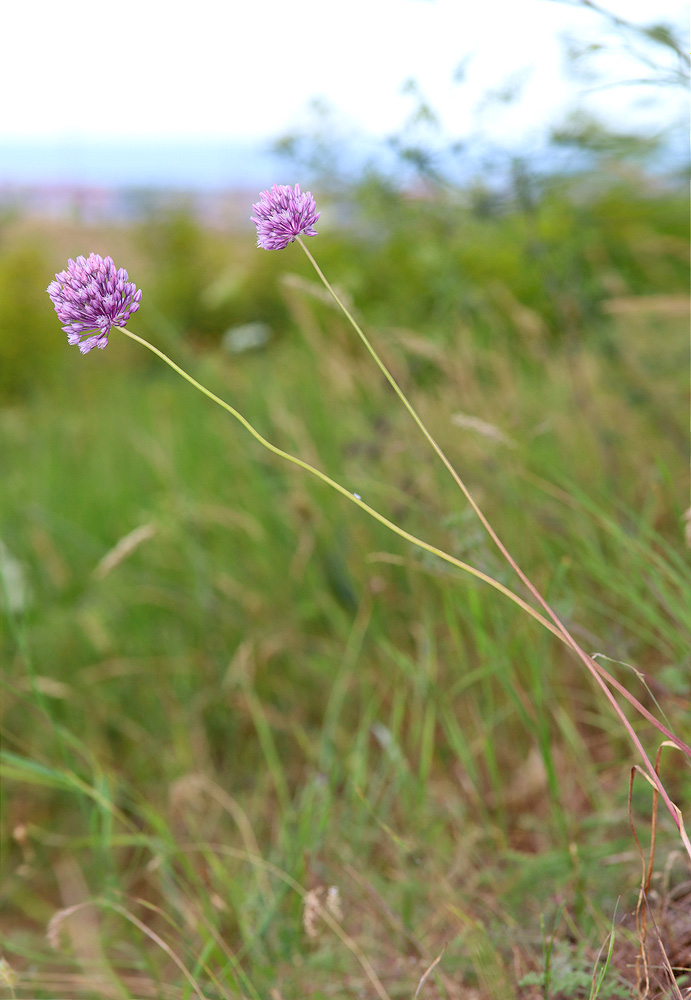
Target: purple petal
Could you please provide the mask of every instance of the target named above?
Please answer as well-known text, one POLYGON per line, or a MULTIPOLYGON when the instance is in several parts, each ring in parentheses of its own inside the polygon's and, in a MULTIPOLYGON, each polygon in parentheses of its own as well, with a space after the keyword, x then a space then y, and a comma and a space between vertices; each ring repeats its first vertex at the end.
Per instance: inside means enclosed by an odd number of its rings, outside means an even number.
POLYGON ((129 280, 126 269, 117 269, 109 256, 102 258, 99 254, 91 253, 88 258, 80 255, 74 260, 69 260, 67 269, 55 275, 55 280, 49 284, 47 291, 65 331, 68 335, 68 343, 79 347, 80 352, 85 354, 95 347, 103 349, 107 346, 109 332, 112 326, 124 327, 132 313, 139 309, 142 292, 129 280))
POLYGON ((267 250, 284 248, 298 236, 313 236, 317 234, 313 227, 321 213, 316 211, 316 204, 311 192, 302 192, 298 183, 293 190, 290 186, 274 184, 271 189, 260 193, 260 201, 253 205, 253 215, 250 219, 257 225, 257 246, 267 250))

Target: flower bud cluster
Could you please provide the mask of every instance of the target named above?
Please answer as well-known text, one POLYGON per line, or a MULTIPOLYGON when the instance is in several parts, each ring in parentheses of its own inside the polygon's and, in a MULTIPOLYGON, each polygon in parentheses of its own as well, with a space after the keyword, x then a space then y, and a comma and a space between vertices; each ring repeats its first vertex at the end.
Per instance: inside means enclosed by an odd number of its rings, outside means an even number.
POLYGON ((83 355, 95 347, 103 349, 107 346, 109 330, 114 326, 124 327, 131 315, 139 309, 142 293, 129 279, 126 269, 116 269, 111 257, 102 258, 99 254, 91 253, 88 258, 80 256, 75 260, 69 259, 67 270, 57 273, 47 290, 70 343, 78 346, 83 355))
POLYGON ((271 189, 261 192, 259 202, 253 205, 254 214, 250 219, 257 225, 257 246, 267 250, 283 249, 299 235, 312 236, 318 235, 313 227, 322 213, 316 211, 316 204, 311 192, 302 192, 298 183, 294 189, 287 185, 274 184, 271 189))

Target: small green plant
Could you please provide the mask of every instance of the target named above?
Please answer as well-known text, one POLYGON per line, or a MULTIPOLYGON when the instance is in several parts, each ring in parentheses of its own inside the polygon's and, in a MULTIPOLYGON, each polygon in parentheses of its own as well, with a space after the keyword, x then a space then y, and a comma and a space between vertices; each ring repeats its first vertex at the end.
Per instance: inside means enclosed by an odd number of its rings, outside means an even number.
POLYGON ((545 948, 543 971, 530 973, 520 979, 519 987, 535 986, 539 988, 541 1000, 556 1000, 561 997, 575 1000, 634 1000, 635 994, 632 987, 623 982, 616 972, 610 970, 610 961, 613 945, 613 935, 610 935, 609 949, 604 964, 592 967, 592 961, 582 948, 576 948, 567 942, 550 939, 545 948))

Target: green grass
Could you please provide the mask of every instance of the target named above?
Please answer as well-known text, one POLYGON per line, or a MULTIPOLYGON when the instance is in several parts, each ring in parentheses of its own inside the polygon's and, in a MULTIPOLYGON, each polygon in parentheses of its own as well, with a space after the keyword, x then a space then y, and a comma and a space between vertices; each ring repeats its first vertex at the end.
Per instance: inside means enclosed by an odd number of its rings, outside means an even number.
MULTIPOLYGON (((413 997, 423 975, 441 953, 419 997, 631 997, 631 926, 617 927, 611 960, 599 984, 614 915, 634 908, 641 869, 627 815, 628 770, 636 760, 626 736, 575 657, 500 594, 411 547, 321 484, 269 455, 220 410, 130 342, 113 334, 108 350, 82 358, 66 348, 56 372, 0 410, 0 533, 6 578, 17 595, 9 563, 25 577, 24 606, 3 617, 3 954, 17 972, 16 997, 413 997), (143 525, 147 536, 107 573, 97 568, 119 540, 143 525), (305 894, 319 888, 315 937, 302 926, 305 894), (325 910, 328 886, 339 887, 342 920, 325 910), (54 950, 44 936, 57 911, 92 900, 53 925, 54 950)), ((358 303, 371 336, 509 547, 586 648, 622 662, 604 664, 681 736, 688 735, 691 567, 683 538, 686 332, 683 318, 661 311, 614 314, 578 341, 520 328, 530 319, 480 302, 481 338, 450 312, 439 335, 368 323, 366 298, 358 303), (484 432, 453 416, 462 413, 486 422, 484 432)), ((460 497, 337 313, 296 282, 277 282, 287 271, 307 275, 296 247, 280 255, 258 255, 257 274, 275 271, 278 335, 265 350, 231 359, 185 326, 183 303, 176 318, 154 302, 145 332, 278 445, 312 462, 410 531, 516 586, 460 497)), ((663 896, 684 877, 672 823, 660 813, 656 888, 663 896)), ((673 750, 664 750, 661 771, 672 798, 689 811, 688 773, 673 750)), ((638 779, 633 802, 637 834, 648 843, 650 788, 638 779)), ((655 730, 629 713, 651 756, 660 744, 655 730)), ((669 293, 659 260, 640 289, 669 293)), ((248 288, 261 285, 246 259, 229 258, 248 288)), ((396 255, 377 276, 395 282, 396 255)), ((218 237, 208 236, 209 260, 219 258, 218 237)), ((416 275, 398 271, 403 296, 416 275)), ((341 281, 335 251, 328 277, 341 281)), ((252 318, 246 296, 236 318, 252 318)))

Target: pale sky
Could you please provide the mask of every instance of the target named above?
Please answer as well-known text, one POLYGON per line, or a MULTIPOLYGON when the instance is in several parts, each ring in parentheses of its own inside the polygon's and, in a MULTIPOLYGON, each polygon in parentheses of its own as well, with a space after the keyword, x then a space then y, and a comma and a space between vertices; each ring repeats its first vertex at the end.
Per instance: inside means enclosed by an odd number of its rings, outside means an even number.
MULTIPOLYGON (((128 0, 57 5, 54 0, 16 0, 3 7, 0 61, 0 140, 199 139, 271 139, 305 121, 308 102, 316 96, 325 99, 348 126, 377 137, 397 129, 413 106, 401 93, 402 83, 413 76, 452 136, 469 134, 482 95, 523 70, 529 77, 519 103, 487 115, 488 127, 508 142, 528 136, 541 123, 558 120, 563 107, 582 103, 578 87, 563 76, 559 34, 569 29, 584 39, 601 37, 597 16, 550 0, 351 0, 338 4, 320 0, 128 0), (473 56, 464 85, 452 85, 454 68, 467 56, 473 56)), ((686 23, 688 7, 684 0, 601 0, 602 4, 634 20, 686 23)), ((635 92, 626 88, 589 97, 592 104, 623 120, 630 113, 635 92)), ((634 113, 654 123, 668 114, 658 94, 656 103, 634 113)), ((626 76, 626 67, 611 60, 611 74, 626 76)))

